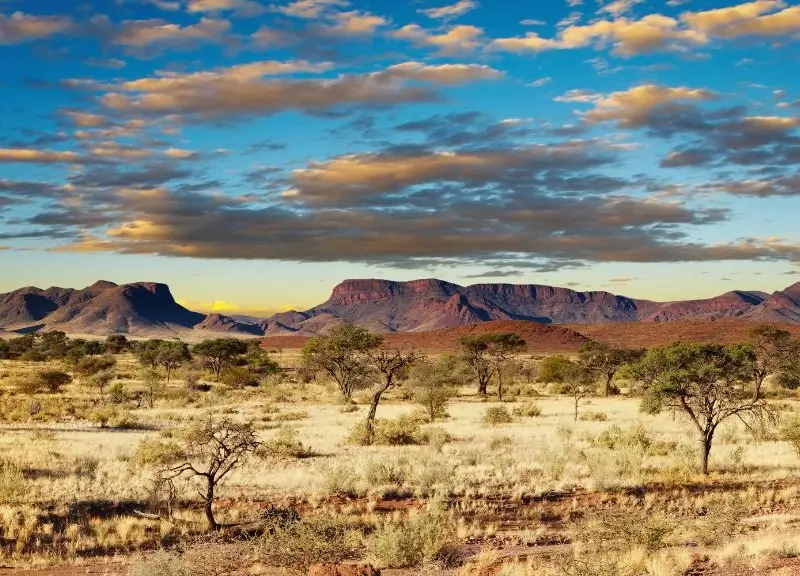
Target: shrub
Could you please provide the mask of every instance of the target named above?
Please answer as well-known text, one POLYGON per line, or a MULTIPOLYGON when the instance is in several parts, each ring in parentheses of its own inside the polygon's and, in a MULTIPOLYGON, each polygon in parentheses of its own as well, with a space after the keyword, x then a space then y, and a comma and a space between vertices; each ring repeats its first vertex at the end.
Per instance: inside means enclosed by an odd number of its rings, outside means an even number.
POLYGON ((272 566, 289 568, 298 573, 305 573, 312 564, 321 563, 339 563, 360 557, 363 552, 363 540, 361 534, 343 520, 331 518, 317 518, 290 523, 265 534, 259 541, 257 550, 261 560, 266 564, 272 566))
POLYGON ((16 465, 6 462, 0 461, 0 501, 7 503, 19 502, 26 494, 28 490, 22 470, 16 465))
POLYGON ((303 445, 301 441, 298 439, 299 433, 297 429, 290 427, 282 427, 278 431, 275 437, 264 445, 263 452, 267 455, 282 458, 288 458, 297 459, 308 458, 316 455, 311 449, 303 445))
POLYGON ((608 416, 604 413, 600 412, 587 412, 580 415, 579 418, 582 421, 593 421, 604 422, 608 420, 608 416))
POLYGON ((190 576, 191 572, 190 568, 177 554, 164 551, 158 551, 144 559, 131 565, 127 571, 127 576, 190 576))
POLYGON ((326 466, 321 469, 321 474, 322 486, 328 493, 332 494, 350 496, 358 496, 357 479, 351 467, 346 465, 334 463, 326 466))
POLYGON ((405 458, 401 459, 393 460, 385 458, 378 460, 373 460, 368 462, 365 468, 364 475, 366 482, 371 486, 387 486, 400 487, 405 483, 409 473, 409 463, 405 458))
POLYGON ((529 418, 541 416, 542 412, 541 407, 537 403, 533 402, 527 402, 515 407, 513 410, 513 416, 518 417, 525 417, 529 418))
POLYGON ((800 416, 793 416, 783 421, 780 427, 780 435, 781 439, 789 443, 799 457, 800 455, 800 416))
POLYGON ((99 424, 101 428, 131 428, 137 425, 136 418, 128 412, 114 405, 101 405, 92 410, 88 413, 87 418, 91 423, 99 424))
POLYGON ((259 382, 257 377, 251 373, 248 368, 239 366, 232 366, 222 371, 220 375, 220 382, 229 387, 234 388, 240 388, 258 386, 259 382))
POLYGON ((352 403, 346 403, 340 408, 340 412, 345 414, 358 412, 360 407, 356 404, 352 403))
POLYGON ((45 391, 54 394, 60 393, 63 386, 70 383, 72 379, 70 375, 64 372, 56 370, 43 370, 33 375, 17 380, 16 387, 20 393, 32 395, 45 391))
POLYGON ((388 523, 380 527, 369 539, 367 549, 370 560, 381 567, 398 568, 419 567, 427 563, 437 561, 447 565, 454 564, 456 546, 454 525, 441 502, 437 500, 430 503, 425 511, 412 514, 406 522, 388 523))
POLYGON ((126 389, 124 385, 120 382, 115 382, 109 390, 109 401, 113 404, 125 404, 128 400, 128 394, 126 389))
POLYGON ((496 407, 491 407, 487 408, 482 418, 482 423, 489 425, 494 426, 513 422, 513 417, 506 407, 502 406, 498 406, 496 407))
POLYGON ((428 435, 422 431, 420 419, 413 415, 407 415, 392 419, 377 419, 374 423, 374 431, 371 443, 366 430, 366 425, 363 421, 355 427, 348 438, 350 443, 364 446, 372 444, 383 445, 417 445, 427 443, 428 435))
POLYGON ((275 414, 274 418, 276 421, 285 422, 297 421, 309 418, 309 413, 306 411, 292 411, 288 412, 275 414))

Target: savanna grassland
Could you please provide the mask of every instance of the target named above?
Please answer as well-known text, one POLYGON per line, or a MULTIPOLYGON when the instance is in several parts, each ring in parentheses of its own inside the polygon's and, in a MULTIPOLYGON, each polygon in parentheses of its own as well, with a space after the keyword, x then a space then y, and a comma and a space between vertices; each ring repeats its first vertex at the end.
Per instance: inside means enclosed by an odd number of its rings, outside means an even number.
POLYGON ((369 563, 387 573, 528 576, 786 575, 800 573, 800 456, 800 403, 795 394, 796 341, 768 330, 753 344, 737 347, 676 345, 646 352, 588 345, 579 354, 543 356, 508 334, 466 338, 449 353, 393 349, 367 331, 345 330, 307 342, 304 349, 261 348, 257 342, 218 340, 189 346, 173 341, 128 342, 120 337, 93 343, 52 335, 4 341, 0 353, 0 563, 8 574, 54 574, 105 573, 137 576, 305 573, 315 562, 369 563), (707 474, 702 471, 704 409, 714 415, 707 474))

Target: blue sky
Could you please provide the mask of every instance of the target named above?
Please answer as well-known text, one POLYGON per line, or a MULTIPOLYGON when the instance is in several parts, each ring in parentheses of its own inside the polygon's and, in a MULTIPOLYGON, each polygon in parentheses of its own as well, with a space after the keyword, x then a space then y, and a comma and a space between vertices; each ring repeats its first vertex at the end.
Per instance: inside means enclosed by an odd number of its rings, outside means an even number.
POLYGON ((671 0, 480 0, 390 2, 383 0, 121 0, 109 1, 0 0, 0 55, 4 64, 0 100, 0 292, 24 285, 85 286, 100 278, 121 282, 148 280, 168 282, 181 300, 194 309, 262 313, 319 304, 343 278, 380 277, 402 280, 434 276, 460 283, 499 282, 556 284, 662 300, 710 296, 733 289, 777 290, 800 280, 800 80, 800 5, 789 1, 671 0))

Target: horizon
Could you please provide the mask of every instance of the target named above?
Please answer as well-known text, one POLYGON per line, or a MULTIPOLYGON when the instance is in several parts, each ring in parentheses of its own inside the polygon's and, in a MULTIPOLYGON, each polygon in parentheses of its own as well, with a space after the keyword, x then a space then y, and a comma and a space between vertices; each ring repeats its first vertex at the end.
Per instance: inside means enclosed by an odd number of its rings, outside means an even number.
POLYGON ((0 248, 2 294, 26 285, 86 287, 102 275, 122 284, 149 277, 166 284, 188 309, 232 315, 256 315, 317 306, 343 278, 442 279, 464 286, 479 283, 539 284, 664 302, 708 298, 734 290, 775 292, 800 278, 800 169, 800 79, 789 73, 800 59, 800 5, 784 0, 561 0, 528 6, 513 0, 420 0, 409 4, 361 0, 121 0, 111 3, 0 2, 0 46, 7 68, 0 103, 0 248))

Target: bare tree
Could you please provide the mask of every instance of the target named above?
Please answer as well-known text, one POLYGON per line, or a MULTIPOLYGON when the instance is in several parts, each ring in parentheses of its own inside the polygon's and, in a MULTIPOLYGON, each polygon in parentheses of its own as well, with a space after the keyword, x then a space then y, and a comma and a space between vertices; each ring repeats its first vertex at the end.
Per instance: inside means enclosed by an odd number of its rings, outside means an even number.
POLYGON ((422 355, 414 350, 404 351, 381 348, 370 353, 370 362, 375 372, 380 378, 372 393, 370 407, 366 421, 366 437, 368 442, 372 443, 374 432, 374 423, 378 406, 383 394, 390 389, 399 384, 399 379, 409 368, 422 359, 422 355))
POLYGON ((247 459, 259 449, 261 443, 251 424, 241 424, 227 418, 217 420, 212 417, 207 417, 180 432, 173 442, 155 441, 145 441, 139 448, 139 460, 143 463, 155 465, 158 471, 158 481, 170 486, 173 480, 185 474, 202 479, 205 489, 198 491, 204 502, 204 511, 209 531, 219 530, 220 526, 214 517, 213 506, 219 484, 231 471, 244 465, 247 459))

